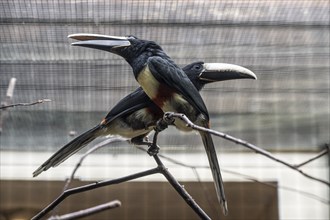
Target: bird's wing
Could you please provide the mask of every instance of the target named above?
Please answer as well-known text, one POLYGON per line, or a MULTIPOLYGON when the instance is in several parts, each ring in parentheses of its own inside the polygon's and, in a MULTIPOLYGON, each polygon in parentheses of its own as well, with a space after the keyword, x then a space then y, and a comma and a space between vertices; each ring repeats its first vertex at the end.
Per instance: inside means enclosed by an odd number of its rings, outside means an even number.
MULTIPOLYGON (((33 174, 33 176, 37 176, 42 172, 47 170, 51 167, 54 167, 58 165, 82 148, 99 136, 97 133, 102 129, 102 125, 97 125, 97 126, 87 131, 71 141, 60 149, 54 154, 36 170, 33 174)), ((105 119, 105 123, 109 123, 115 119, 123 115, 131 113, 154 104, 144 92, 140 87, 132 93, 128 95, 117 104, 108 114, 105 119)))
POLYGON ((178 67, 172 62, 166 59, 162 58, 158 56, 148 58, 148 66, 150 71, 157 80, 161 83, 165 83, 169 87, 174 88, 179 93, 196 109, 205 116, 209 121, 209 115, 207 109, 201 96, 195 87, 187 76, 183 71, 183 70, 178 67))
POLYGON ((105 123, 109 123, 118 118, 126 114, 128 114, 134 112, 143 108, 149 107, 154 104, 150 99, 145 93, 141 87, 139 87, 139 88, 119 101, 110 111, 106 116, 105 119, 105 123))

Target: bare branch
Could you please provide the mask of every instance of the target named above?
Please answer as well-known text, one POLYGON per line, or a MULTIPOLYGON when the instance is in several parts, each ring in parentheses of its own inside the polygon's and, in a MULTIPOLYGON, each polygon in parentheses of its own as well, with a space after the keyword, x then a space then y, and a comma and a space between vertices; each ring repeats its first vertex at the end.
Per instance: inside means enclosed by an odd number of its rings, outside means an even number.
POLYGON ((43 217, 52 210, 58 205, 66 198, 71 195, 88 191, 99 188, 105 186, 117 184, 146 176, 151 175, 158 173, 160 173, 160 169, 161 168, 158 167, 151 169, 141 172, 115 179, 101 181, 70 189, 66 190, 58 197, 51 203, 40 212, 31 219, 31 220, 35 220, 40 219, 43 217))
POLYGON ((108 139, 107 139, 96 145, 90 149, 84 154, 81 156, 78 162, 72 172, 70 176, 70 178, 68 178, 64 187, 63 191, 64 191, 69 188, 68 187, 71 182, 74 178, 74 176, 76 172, 81 165, 84 159, 89 155, 97 150, 98 150, 103 147, 107 146, 108 144, 118 142, 124 141, 128 140, 121 137, 112 137, 108 139))
POLYGON ((34 102, 28 103, 19 103, 7 105, 1 106, 0 105, 0 109, 4 109, 18 106, 29 106, 39 104, 46 102, 50 102, 53 100, 47 99, 40 99, 42 100, 38 100, 34 102))
POLYGON ((308 174, 307 174, 300 169, 296 167, 295 166, 275 157, 271 153, 252 144, 240 139, 234 137, 227 134, 210 129, 204 127, 198 126, 193 123, 183 114, 176 113, 170 112, 168 112, 164 114, 164 121, 171 121, 171 119, 176 118, 180 119, 187 123, 187 126, 192 128, 192 129, 200 131, 209 132, 209 133, 223 138, 230 141, 248 148, 252 150, 256 153, 260 154, 269 158, 288 167, 293 170, 297 171, 298 172, 302 175, 306 177, 315 181, 317 181, 326 185, 330 187, 330 183, 326 181, 312 176, 308 174))
POLYGON ((248 180, 264 185, 274 188, 283 189, 288 191, 295 192, 304 196, 310 198, 314 199, 322 203, 326 204, 330 204, 330 201, 313 194, 305 191, 295 189, 295 188, 280 185, 264 182, 259 180, 254 177, 244 174, 238 172, 232 171, 226 169, 222 169, 223 172, 232 174, 238 176, 239 176, 247 180, 248 180))
MULTIPOLYGON (((326 204, 330 204, 330 201, 313 194, 308 192, 285 186, 283 186, 275 184, 267 183, 259 180, 254 177, 248 175, 233 171, 225 169, 221 169, 221 171, 235 175, 243 178, 244 179, 258 183, 264 185, 274 188, 283 189, 289 191, 295 192, 307 197, 310 198, 314 199, 322 203, 326 204)), ((174 159, 170 157, 160 154, 158 154, 158 156, 174 164, 184 167, 189 168, 193 170, 196 176, 198 182, 200 182, 201 181, 199 176, 196 170, 197 169, 201 168, 202 169, 209 169, 209 166, 205 165, 206 166, 199 166, 189 165, 180 161, 174 159)), ((136 147, 141 150, 146 152, 147 151, 143 148, 138 146, 136 147)))
MULTIPOLYGON (((195 212, 195 213, 199 215, 201 219, 210 219, 207 214, 203 211, 189 194, 178 182, 171 174, 163 164, 159 158, 157 154, 153 156, 158 166, 155 168, 134 174, 128 176, 115 179, 102 181, 70 189, 66 189, 62 194, 45 208, 35 216, 31 219, 34 220, 40 219, 52 210, 58 205, 66 198, 71 195, 91 190, 105 186, 116 184, 132 180, 146 176, 151 175, 158 173, 162 174, 175 189, 186 202, 195 212)), ((119 139, 110 139, 103 142, 91 149, 83 155, 78 164, 71 175, 70 182, 74 175, 74 174, 81 164, 84 158, 96 150, 104 146, 109 143, 114 143, 112 142, 124 140, 121 138, 119 139)), ((66 188, 68 184, 67 182, 66 188)))
POLYGON ((160 159, 157 154, 153 156, 160 169, 161 172, 172 186, 180 195, 186 202, 195 212, 197 214, 198 214, 201 219, 210 219, 210 217, 205 213, 203 209, 201 209, 198 205, 185 189, 172 175, 164 165, 160 159))
POLYGON ((89 216, 106 210, 116 208, 121 206, 121 202, 119 200, 115 200, 110 202, 96 206, 83 210, 67 214, 60 216, 53 216, 48 219, 49 220, 67 220, 76 219, 89 216))
MULTIPOLYGON (((31 219, 33 220, 40 219, 53 209, 59 204, 67 197, 71 195, 95 189, 101 187, 120 183, 128 181, 146 176, 151 175, 158 173, 163 174, 168 181, 172 186, 195 212, 197 214, 203 219, 210 219, 207 215, 198 205, 188 193, 178 182, 171 174, 163 164, 159 157, 162 157, 168 159, 172 162, 175 162, 183 166, 195 169, 198 167, 193 167, 174 160, 161 155, 158 156, 157 151, 153 156, 158 166, 155 168, 144 171, 127 176, 115 179, 102 181, 87 185, 65 190, 61 195, 45 208, 35 216, 31 219)), ((196 125, 191 122, 185 115, 173 113, 166 113, 164 116, 164 121, 168 123, 173 122, 173 118, 178 118, 186 122, 188 126, 193 129, 201 131, 208 132, 212 134, 226 139, 233 142, 244 146, 252 150, 286 166, 294 170, 299 172, 303 175, 309 178, 323 183, 329 186, 330 184, 327 182, 311 176, 305 173, 299 169, 290 164, 275 157, 268 152, 258 147, 240 139, 231 136, 226 134, 202 127, 196 125)), ((85 154, 82 157, 71 175, 70 182, 73 178, 75 173, 79 167, 86 156, 109 143, 116 141, 115 139, 110 139, 93 148, 85 154)), ((157 142, 157 135, 152 145, 153 147, 157 147, 156 140, 157 142)), ((208 168, 206 165, 199 168, 208 168)), ((141 149, 145 151, 142 147, 137 147, 141 149)), ((256 181, 255 179, 251 178, 252 181, 256 181)), ((117 140, 122 141, 123 139, 117 140)), ((147 152, 150 153, 149 149, 147 152)))
POLYGON ((325 155, 329 152, 329 149, 327 148, 323 150, 320 152, 320 153, 313 157, 299 164, 295 165, 293 165, 297 168, 301 167, 321 157, 325 155))

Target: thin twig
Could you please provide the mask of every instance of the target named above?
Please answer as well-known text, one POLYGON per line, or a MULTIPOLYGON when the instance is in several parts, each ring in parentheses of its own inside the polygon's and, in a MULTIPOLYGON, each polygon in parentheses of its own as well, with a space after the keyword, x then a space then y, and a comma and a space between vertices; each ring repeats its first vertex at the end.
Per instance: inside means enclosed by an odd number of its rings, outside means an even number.
POLYGON ((330 201, 328 200, 311 193, 304 191, 295 189, 295 188, 285 186, 281 185, 273 184, 268 182, 264 182, 259 180, 254 177, 248 175, 233 171, 225 169, 222 169, 223 172, 232 174, 238 176, 239 176, 247 180, 249 180, 266 186, 274 188, 282 189, 300 194, 306 197, 317 200, 318 201, 325 204, 330 204, 330 201))
POLYGON ((50 102, 53 100, 47 99, 40 99, 42 100, 38 100, 34 102, 28 103, 19 103, 7 105, 1 106, 0 105, 0 109, 4 109, 18 106, 29 106, 39 104, 46 102, 50 102))
MULTIPOLYGON (((289 191, 295 192, 307 197, 310 198, 314 199, 322 203, 326 204, 330 204, 330 201, 318 196, 308 192, 285 186, 274 184, 264 182, 259 180, 254 177, 248 175, 233 171, 225 169, 221 169, 221 171, 238 176, 244 179, 258 183, 264 185, 274 188, 283 189, 289 191)), ((174 159, 170 157, 166 156, 162 154, 158 154, 158 156, 174 164, 184 167, 192 169, 196 175, 197 181, 201 181, 196 169, 209 169, 209 166, 205 165, 206 166, 200 166, 190 165, 174 159)), ((138 146, 137 148, 141 150, 146 152, 147 151, 143 148, 138 146)))
POLYGON ((315 156, 299 164, 295 165, 293 166, 297 168, 298 168, 303 166, 321 157, 325 155, 329 152, 328 148, 325 149, 315 156))
MULTIPOLYGON (((154 174, 159 173, 163 174, 169 182, 192 209, 203 219, 210 219, 207 215, 171 174, 163 164, 157 154, 153 156, 158 166, 152 169, 141 172, 124 177, 111 180, 107 180, 94 183, 66 190, 56 199, 50 204, 35 216, 31 219, 34 220, 39 219, 46 215, 50 211, 60 203, 67 197, 73 194, 79 193, 87 191, 101 187, 120 183, 135 179, 154 174)), ((226 134, 202 127, 196 125, 191 122, 185 115, 173 113, 167 113, 164 115, 165 121, 171 121, 171 118, 179 118, 187 123, 187 126, 191 127, 192 129, 197 130, 208 132, 217 136, 222 137, 235 143, 240 144, 252 150, 269 158, 285 165, 286 166, 299 172, 303 175, 309 178, 323 183, 329 186, 330 184, 327 182, 310 176, 299 169, 290 164, 286 162, 276 158, 268 152, 258 147, 240 139, 238 139, 226 134)), ((73 178, 76 171, 80 165, 77 165, 71 176, 73 178)), ((189 167, 187 164, 183 166, 189 167)), ((171 159, 172 162, 176 160, 171 159)), ((152 143, 155 145, 157 143, 152 143)), ((164 156, 161 157, 165 158, 164 156)))
POLYGON ((58 205, 66 198, 71 195, 88 191, 99 188, 105 186, 117 184, 124 182, 151 175, 158 173, 160 173, 160 169, 161 168, 158 167, 151 169, 141 172, 115 179, 101 181, 70 189, 66 190, 58 197, 46 207, 31 219, 31 220, 35 220, 40 219, 43 217, 52 210, 58 205))
MULTIPOLYGON (((202 190, 203 190, 204 196, 206 200, 208 203, 209 207, 211 207, 211 208, 215 213, 219 213, 219 212, 216 207, 216 203, 214 203, 209 195, 207 188, 203 183, 202 185, 202 181, 199 174, 198 173, 198 167, 191 167, 192 170, 195 175, 196 178, 198 183, 199 183, 202 190)), ((209 169, 211 168, 207 167, 205 168, 209 169)), ((220 170, 223 171, 223 169, 220 170)))
POLYGON ((119 142, 123 141, 127 141, 128 140, 121 137, 112 137, 110 138, 105 140, 96 145, 90 149, 84 154, 81 156, 78 162, 72 172, 70 176, 67 180, 63 190, 64 192, 67 188, 68 190, 69 185, 74 178, 74 176, 76 172, 81 165, 84 159, 89 155, 99 149, 106 146, 111 143, 119 142))
POLYGON ((198 205, 185 189, 172 175, 168 170, 163 164, 157 154, 156 153, 153 157, 158 165, 158 168, 159 166, 161 172, 172 186, 180 195, 186 202, 195 212, 201 219, 210 219, 210 217, 205 213, 203 209, 201 209, 198 205))
POLYGON ((269 158, 288 167, 293 170, 297 171, 298 172, 302 175, 306 177, 315 181, 317 181, 326 185, 330 188, 330 184, 329 182, 312 176, 308 174, 307 174, 300 169, 295 167, 295 166, 275 157, 271 153, 252 144, 240 139, 234 137, 227 134, 210 129, 204 127, 198 126, 193 123, 183 114, 168 112, 164 114, 165 121, 170 119, 173 118, 177 118, 182 120, 187 123, 187 126, 192 128, 194 130, 209 132, 209 133, 223 138, 230 141, 248 148, 252 150, 256 153, 260 154, 269 158))
MULTIPOLYGON (((120 183, 128 181, 146 176, 151 175, 158 173, 162 174, 168 181, 172 186, 195 212, 197 214, 203 219, 210 219, 209 217, 198 205, 188 193, 178 182, 167 169, 156 154, 153 156, 158 166, 155 168, 127 176, 111 180, 102 181, 87 185, 65 190, 61 195, 40 212, 31 219, 34 220, 40 219, 52 210, 59 204, 67 197, 71 195, 91 190, 101 187, 120 183)), ((93 148, 90 151, 98 149, 106 145, 100 144, 97 149, 93 148)), ((79 164, 74 170, 72 177, 73 177, 74 173, 79 167, 79 164)), ((83 155, 84 158, 92 152, 83 155)), ((108 140, 109 144, 110 143, 115 141, 108 140)), ((83 160, 82 158, 80 164, 83 160)))
POLYGON ((86 209, 71 213, 59 216, 53 216, 48 219, 49 220, 69 220, 81 218, 85 217, 101 212, 109 209, 113 209, 121 206, 121 202, 119 200, 115 200, 113 201, 96 206, 86 209))
MULTIPOLYGON (((157 164, 160 169, 160 173, 164 175, 169 182, 176 190, 180 195, 187 203, 201 218, 205 219, 209 219, 209 218, 205 212, 199 207, 197 203, 195 203, 193 199, 188 193, 176 180, 167 169, 163 164, 156 154, 156 155, 153 156, 157 164)), ((85 153, 82 157, 81 155, 79 162, 76 165, 72 173, 70 178, 67 181, 64 190, 65 191, 74 177, 75 174, 77 170, 81 165, 84 159, 89 155, 99 149, 111 143, 113 143, 121 141, 125 141, 128 140, 121 137, 113 137, 111 138, 106 140, 96 145, 85 153)), ((138 147, 139 149, 143 149, 142 147, 138 147)), ((157 138, 153 140, 156 142, 157 138)), ((143 151, 147 152, 146 150, 143 151)))

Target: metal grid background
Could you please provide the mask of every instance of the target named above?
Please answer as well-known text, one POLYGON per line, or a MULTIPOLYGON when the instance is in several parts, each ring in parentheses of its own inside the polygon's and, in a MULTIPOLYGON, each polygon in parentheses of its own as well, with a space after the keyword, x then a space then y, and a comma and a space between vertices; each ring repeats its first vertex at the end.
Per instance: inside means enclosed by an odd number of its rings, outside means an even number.
MULTIPOLYGON (((11 109, 5 119, 1 137, 1 150, 54 150, 72 138, 68 136, 69 131, 75 130, 79 133, 98 123, 110 108, 123 97, 138 86, 134 79, 129 66, 122 58, 105 52, 81 48, 71 48, 67 35, 74 33, 95 33, 113 35, 133 35, 158 42, 169 55, 181 66, 196 61, 233 63, 244 66, 254 71, 258 77, 258 81, 247 80, 231 81, 209 85, 203 90, 202 95, 209 109, 213 128, 247 140, 262 147, 274 150, 315 150, 318 145, 329 140, 329 87, 330 56, 329 47, 329 4, 328 0, 260 1, 244 1, 240 0, 226 1, 143 1, 139 0, 121 1, 76 1, 53 1, 29 0, 25 1, 0 1, 0 100, 4 100, 9 80, 13 77, 17 78, 13 102, 26 102, 44 98, 52 98, 53 102, 32 107, 11 109)), ((170 129, 167 136, 161 139, 163 145, 176 146, 196 145, 199 141, 198 137, 187 138, 170 129)), ((230 143, 217 139, 218 144, 227 149, 234 149, 230 143)))

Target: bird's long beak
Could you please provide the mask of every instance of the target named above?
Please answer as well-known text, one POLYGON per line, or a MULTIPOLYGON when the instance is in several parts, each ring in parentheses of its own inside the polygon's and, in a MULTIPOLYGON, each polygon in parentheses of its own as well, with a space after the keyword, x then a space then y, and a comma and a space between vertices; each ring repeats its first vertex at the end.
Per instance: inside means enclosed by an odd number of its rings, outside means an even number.
POLYGON ((250 70, 241 66, 232 64, 222 63, 205 63, 203 64, 204 68, 204 71, 200 73, 199 77, 198 78, 206 83, 210 83, 212 82, 229 80, 238 79, 250 78, 251 79, 257 79, 256 75, 250 70))
POLYGON ((106 35, 92 34, 87 34, 81 33, 83 34, 72 34, 67 37, 73 39, 78 40, 78 41, 71 44, 73 46, 80 46, 92 48, 96 49, 105 50, 110 52, 114 52, 113 49, 118 48, 127 47, 131 45, 127 37, 110 36, 106 35))

